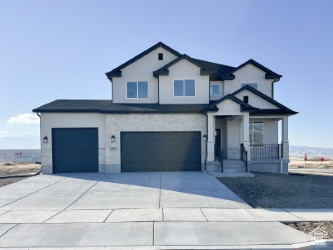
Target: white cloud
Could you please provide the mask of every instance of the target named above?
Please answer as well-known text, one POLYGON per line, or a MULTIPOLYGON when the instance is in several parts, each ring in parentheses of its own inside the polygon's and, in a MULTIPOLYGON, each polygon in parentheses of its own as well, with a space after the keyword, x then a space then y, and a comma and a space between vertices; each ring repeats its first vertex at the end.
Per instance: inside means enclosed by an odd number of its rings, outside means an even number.
POLYGON ((10 117, 7 122, 9 123, 13 123, 30 124, 38 124, 39 122, 39 118, 35 115, 27 113, 23 113, 15 116, 10 117))
POLYGON ((0 135, 7 134, 8 132, 9 131, 0 130, 0 135))

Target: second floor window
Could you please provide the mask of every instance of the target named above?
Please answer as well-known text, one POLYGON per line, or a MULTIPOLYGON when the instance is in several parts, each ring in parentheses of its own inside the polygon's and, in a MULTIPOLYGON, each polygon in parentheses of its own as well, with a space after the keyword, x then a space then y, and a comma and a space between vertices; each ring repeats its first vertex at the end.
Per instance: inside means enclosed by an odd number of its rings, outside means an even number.
POLYGON ((257 89, 257 83, 241 83, 241 88, 247 85, 255 89, 257 89))
POLYGON ((136 82, 132 81, 134 82, 127 82, 127 98, 136 99, 144 98, 148 98, 148 82, 144 81, 140 81, 136 82))
POLYGON ((210 95, 220 95, 220 85, 216 84, 211 84, 210 87, 210 95))
POLYGON ((195 96, 195 80, 191 79, 187 79, 183 80, 174 80, 174 96, 195 96))

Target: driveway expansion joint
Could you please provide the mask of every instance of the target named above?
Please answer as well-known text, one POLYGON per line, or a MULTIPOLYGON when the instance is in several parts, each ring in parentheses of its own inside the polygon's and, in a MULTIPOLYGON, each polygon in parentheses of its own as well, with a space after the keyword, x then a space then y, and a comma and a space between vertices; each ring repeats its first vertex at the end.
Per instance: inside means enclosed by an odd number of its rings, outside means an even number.
POLYGON ((66 210, 68 208, 72 206, 76 202, 94 186, 101 180, 103 179, 103 176, 100 180, 96 180, 95 183, 94 183, 79 196, 71 203, 63 209, 61 210, 57 213, 52 216, 44 221, 42 222, 44 223, 58 215, 62 212, 66 210))
MULTIPOLYGON (((30 193, 25 196, 23 196, 17 199, 6 204, 2 206, 0 206, 0 208, 6 207, 7 206, 18 201, 27 197, 34 194, 38 193, 38 192, 47 188, 58 183, 59 182, 65 179, 67 177, 65 177, 61 178, 61 179, 46 186, 42 188, 37 190, 30 193)), ((12 185, 14 184, 16 183, 12 183, 12 185)))

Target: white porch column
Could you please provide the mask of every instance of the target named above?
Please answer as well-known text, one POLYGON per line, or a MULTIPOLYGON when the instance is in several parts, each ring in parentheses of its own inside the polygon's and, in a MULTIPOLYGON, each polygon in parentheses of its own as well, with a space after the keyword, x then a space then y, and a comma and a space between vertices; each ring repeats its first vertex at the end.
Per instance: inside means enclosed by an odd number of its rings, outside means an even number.
POLYGON ((249 136, 249 113, 244 113, 243 118, 243 123, 242 121, 243 129, 243 142, 242 142, 247 152, 247 160, 250 161, 251 159, 250 145, 249 136))
POLYGON ((207 161, 214 161, 215 156, 214 147, 215 126, 215 116, 211 115, 213 114, 208 114, 208 122, 207 127, 208 125, 207 145, 207 161))
POLYGON ((283 159, 289 159, 289 147, 288 130, 288 116, 284 116, 282 120, 282 142, 281 142, 283 149, 283 159))

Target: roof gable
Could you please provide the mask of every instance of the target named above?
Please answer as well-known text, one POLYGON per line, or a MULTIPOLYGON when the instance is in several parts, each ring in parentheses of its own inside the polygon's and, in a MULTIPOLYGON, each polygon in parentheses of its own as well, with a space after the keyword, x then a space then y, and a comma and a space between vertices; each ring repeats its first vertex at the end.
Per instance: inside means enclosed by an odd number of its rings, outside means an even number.
POLYGON ((235 68, 231 71, 226 74, 225 75, 226 78, 230 78, 231 80, 235 78, 235 75, 232 73, 236 73, 235 72, 249 64, 250 64, 260 69, 266 73, 265 75, 265 79, 273 79, 278 80, 283 76, 279 74, 278 74, 267 68, 261 64, 252 59, 249 60, 235 68))
POLYGON ((243 112, 248 112, 257 110, 258 109, 244 102, 236 97, 232 94, 229 94, 227 95, 215 102, 211 105, 211 108, 215 107, 221 103, 227 100, 230 100, 240 105, 240 111, 243 112))
POLYGON ((116 68, 106 73, 105 73, 109 80, 110 78, 110 81, 112 77, 121 77, 121 70, 131 64, 140 59, 151 52, 161 47, 178 57, 182 56, 181 55, 180 53, 168 46, 161 42, 158 42, 158 43, 144 51, 139 54, 126 62, 122 64, 116 68))
POLYGON ((161 68, 153 72, 154 77, 157 77, 161 75, 169 75, 169 68, 181 61, 184 60, 188 61, 193 64, 200 68, 200 74, 203 75, 209 75, 211 72, 208 71, 201 63, 185 54, 183 54, 183 55, 179 57, 167 64, 161 68))
POLYGON ((246 90, 247 90, 258 96, 268 102, 279 108, 281 110, 288 114, 294 114, 298 113, 290 109, 278 102, 272 98, 266 95, 259 91, 248 85, 245 85, 245 86, 241 88, 233 93, 231 94, 234 96, 246 90))

